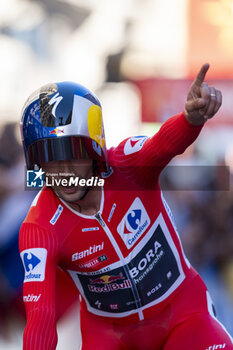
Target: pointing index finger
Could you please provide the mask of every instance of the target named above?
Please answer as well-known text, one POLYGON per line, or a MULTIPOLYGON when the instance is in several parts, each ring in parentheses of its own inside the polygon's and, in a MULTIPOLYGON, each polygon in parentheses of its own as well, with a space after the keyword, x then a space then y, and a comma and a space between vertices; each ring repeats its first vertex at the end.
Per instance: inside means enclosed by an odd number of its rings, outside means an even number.
POLYGON ((205 63, 201 68, 198 74, 197 75, 195 81, 194 79, 194 84, 200 86, 201 86, 201 85, 203 82, 205 78, 205 76, 209 68, 209 64, 207 63, 205 63))

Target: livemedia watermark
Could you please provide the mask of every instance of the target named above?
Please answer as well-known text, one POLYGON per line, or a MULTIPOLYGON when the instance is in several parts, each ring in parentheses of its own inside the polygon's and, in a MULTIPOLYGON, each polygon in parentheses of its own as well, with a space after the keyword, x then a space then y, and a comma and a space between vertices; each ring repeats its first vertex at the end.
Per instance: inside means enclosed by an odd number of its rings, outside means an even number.
POLYGON ((37 190, 43 188, 44 186, 49 187, 55 187, 59 186, 66 187, 95 187, 99 188, 104 186, 104 179, 97 176, 92 176, 86 179, 81 177, 77 176, 73 173, 60 172, 56 173, 45 173, 42 169, 37 170, 26 170, 26 189, 32 189, 37 190))
POLYGON ((79 167, 72 169, 75 171, 68 173, 62 169, 59 171, 51 171, 46 173, 43 169, 26 171, 26 177, 25 190, 39 190, 45 186, 50 188, 59 186, 64 187, 80 187, 78 188, 92 187, 97 190, 103 187, 109 181, 108 191, 160 191, 160 188, 165 191, 230 191, 231 174, 228 166, 206 166, 202 165, 192 166, 181 166, 169 165, 164 168, 163 166, 122 166, 118 167, 114 166, 106 173, 102 173, 99 177, 95 171, 88 179, 77 175, 83 173, 79 167))

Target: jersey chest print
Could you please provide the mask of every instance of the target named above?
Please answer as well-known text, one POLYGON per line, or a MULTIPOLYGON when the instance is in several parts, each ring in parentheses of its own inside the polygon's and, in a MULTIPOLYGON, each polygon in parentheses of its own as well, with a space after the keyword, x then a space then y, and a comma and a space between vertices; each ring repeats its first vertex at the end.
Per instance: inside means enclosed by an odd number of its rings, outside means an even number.
MULTIPOLYGON (((91 272, 85 272, 69 271, 70 274, 80 291, 86 301, 88 309, 95 314, 116 317, 122 317, 138 311, 138 309, 144 309, 152 305, 159 303, 167 297, 178 287, 185 277, 182 268, 179 256, 162 215, 160 214, 147 233, 142 239, 134 248, 127 257, 107 266, 100 270, 91 272)), ((136 212, 134 217, 129 216, 135 229, 140 223, 140 218, 144 216, 144 220, 151 222, 147 213, 141 214, 136 212)), ((123 218, 125 219, 131 212, 130 210, 137 210, 131 208, 123 218)), ((141 202, 137 197, 133 204, 141 202)), ((124 227, 123 220, 119 226, 124 227)), ((129 233, 121 233, 127 235, 129 233)))

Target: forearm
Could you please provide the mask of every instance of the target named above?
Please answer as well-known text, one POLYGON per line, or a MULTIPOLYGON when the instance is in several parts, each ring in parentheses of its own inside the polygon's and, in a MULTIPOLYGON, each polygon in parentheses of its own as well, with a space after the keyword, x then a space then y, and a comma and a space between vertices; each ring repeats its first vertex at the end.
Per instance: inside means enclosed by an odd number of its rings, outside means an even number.
POLYGON ((199 126, 191 125, 186 119, 183 112, 170 118, 165 122, 157 133, 152 137, 147 139, 141 146, 140 150, 134 151, 134 146, 132 147, 132 151, 127 155, 125 151, 125 146, 129 143, 131 139, 125 140, 115 149, 113 155, 114 165, 122 170, 126 176, 131 177, 139 184, 144 187, 150 189, 156 186, 159 175, 162 170, 170 161, 175 156, 184 152, 187 147, 195 141, 201 130, 203 125, 199 126))
POLYGON ((23 350, 52 350, 56 349, 57 341, 56 323, 55 314, 50 312, 49 310, 40 310, 40 312, 36 309, 29 313, 27 317, 27 324, 24 332, 23 341, 23 350))
POLYGON ((25 269, 25 276, 23 288, 23 295, 26 311, 27 319, 27 323, 24 334, 23 350, 55 350, 57 341, 56 324, 55 293, 56 272, 58 245, 54 235, 49 231, 37 225, 30 223, 24 223, 21 228, 19 240, 20 253, 25 269))
POLYGON ((170 118, 163 124, 158 133, 146 142, 143 148, 143 152, 146 157, 143 157, 143 162, 149 165, 154 166, 163 167, 168 164, 173 157, 184 152, 188 146, 190 146, 195 140, 199 134, 203 126, 204 125, 191 125, 186 119, 183 112, 170 118))

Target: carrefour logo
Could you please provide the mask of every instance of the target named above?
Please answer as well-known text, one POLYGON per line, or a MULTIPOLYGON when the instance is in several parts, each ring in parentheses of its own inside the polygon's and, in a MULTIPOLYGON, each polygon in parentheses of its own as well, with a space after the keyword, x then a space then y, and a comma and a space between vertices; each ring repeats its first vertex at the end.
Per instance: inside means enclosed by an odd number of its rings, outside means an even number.
POLYGON ((47 254, 47 250, 44 248, 30 248, 32 249, 27 249, 21 252, 21 258, 24 266, 25 272, 24 282, 39 281, 43 281, 45 277, 45 270, 47 254))
POLYGON ((149 226, 150 224, 150 219, 143 204, 139 198, 137 196, 130 207, 124 216, 117 228, 117 231, 121 236, 128 249, 130 249, 136 242, 149 226))
POLYGON ((30 253, 25 253, 23 256, 23 260, 25 268, 26 271, 28 272, 34 269, 41 261, 41 260, 37 258, 34 254, 30 253))
POLYGON ((137 230, 140 224, 141 220, 142 210, 134 209, 136 210, 132 210, 132 212, 130 212, 127 216, 126 224, 128 222, 129 225, 132 230, 137 230))

